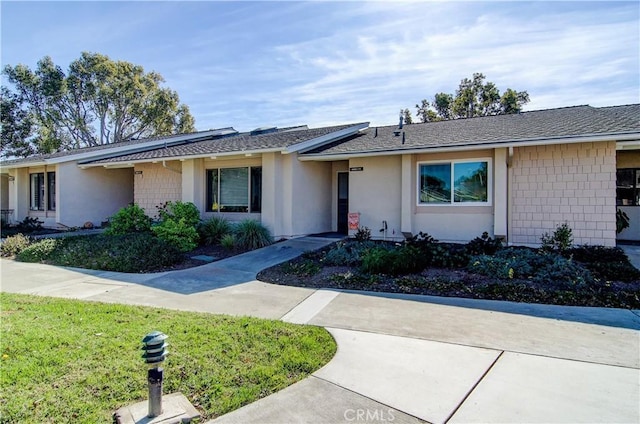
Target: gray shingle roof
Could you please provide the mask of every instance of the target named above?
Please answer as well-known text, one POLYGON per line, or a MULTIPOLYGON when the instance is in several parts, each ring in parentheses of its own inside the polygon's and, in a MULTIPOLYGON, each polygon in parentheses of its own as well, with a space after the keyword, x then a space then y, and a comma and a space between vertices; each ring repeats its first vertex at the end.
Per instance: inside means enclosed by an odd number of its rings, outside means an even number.
POLYGON ((202 156, 229 153, 253 152, 262 150, 281 149, 306 141, 352 127, 359 124, 349 124, 337 126, 297 130, 283 129, 277 132, 255 135, 244 133, 227 137, 161 148, 133 154, 124 155, 86 163, 103 164, 139 161, 143 160, 164 159, 175 157, 202 156))
POLYGON ((515 143, 524 141, 611 134, 636 133, 640 132, 640 104, 597 108, 586 105, 554 109, 525 112, 518 114, 481 117, 419 124, 404 125, 405 140, 403 145, 403 135, 395 136, 398 126, 377 127, 377 137, 375 128, 371 128, 348 140, 325 146, 306 153, 305 156, 320 155, 338 155, 465 146, 499 143, 515 143))
MULTIPOLYGON (((180 134, 176 134, 139 139, 137 139, 102 145, 57 152, 49 154, 34 155, 26 158, 14 159, 0 162, 4 166, 26 162, 33 162, 44 161, 48 159, 52 159, 94 152, 103 152, 108 153, 108 149, 123 148, 130 147, 134 149, 139 145, 151 142, 166 140, 177 137, 192 137, 194 140, 205 136, 213 131, 236 131, 231 127, 226 127, 213 130, 207 130, 190 133, 180 134)), ((220 137, 219 135, 209 137, 220 137)))

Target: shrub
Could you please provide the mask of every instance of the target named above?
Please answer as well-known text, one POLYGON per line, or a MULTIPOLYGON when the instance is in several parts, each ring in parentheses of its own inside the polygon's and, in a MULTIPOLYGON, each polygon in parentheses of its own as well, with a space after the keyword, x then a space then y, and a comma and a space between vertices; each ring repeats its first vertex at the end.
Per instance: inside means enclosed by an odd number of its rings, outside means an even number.
POLYGON ((536 269, 544 268, 549 262, 551 255, 547 255, 541 254, 534 250, 527 248, 508 247, 501 250, 494 255, 478 255, 471 258, 467 268, 469 271, 488 276, 493 276, 504 279, 519 278, 525 279, 532 277, 535 273, 536 269))
POLYGON ((472 257, 466 269, 472 272, 501 279, 529 279, 533 282, 565 288, 573 288, 593 283, 593 278, 589 271, 579 264, 554 253, 543 253, 527 248, 506 248, 499 251, 494 255, 480 255, 472 257))
POLYGON ((220 243, 222 247, 228 250, 234 250, 236 247, 236 239, 234 235, 232 234, 226 234, 221 238, 220 243))
POLYGON ((121 208, 116 214, 109 218, 109 227, 105 230, 105 234, 112 235, 123 235, 138 232, 146 232, 150 231, 152 221, 150 217, 147 216, 142 208, 136 204, 132 204, 128 206, 121 208))
POLYGON ((560 288, 572 289, 581 288, 594 283, 593 277, 589 271, 576 262, 567 259, 559 255, 548 255, 551 259, 547 265, 543 268, 536 270, 535 274, 532 279, 533 282, 556 286, 560 288))
POLYGON ((553 251, 563 252, 572 247, 573 242, 572 231, 568 224, 564 223, 556 227, 556 229, 551 236, 545 232, 541 237, 541 249, 548 252, 553 251))
POLYGON ((617 234, 621 233, 624 229, 629 228, 630 224, 629 218, 627 214, 623 211, 619 209, 617 209, 616 216, 616 232, 617 234))
POLYGON ((572 248, 565 252, 565 255, 582 264, 598 278, 610 281, 624 281, 628 282, 640 280, 640 270, 636 269, 630 262, 627 256, 623 250, 617 247, 591 246, 586 245, 572 248))
POLYGON ((10 257, 15 256, 21 252, 28 247, 31 242, 30 238, 21 233, 14 236, 7 237, 0 247, 0 255, 3 257, 10 257))
POLYGON ((427 233, 419 232, 418 234, 408 239, 407 239, 406 243, 413 246, 417 247, 421 249, 429 248, 433 245, 439 241, 427 233))
POLYGON ((56 248, 58 240, 54 239, 44 239, 33 243, 27 247, 17 254, 16 259, 22 262, 29 262, 33 263, 38 262, 42 262, 49 258, 49 257, 56 248))
POLYGON ((39 220, 40 219, 36 217, 32 217, 26 216, 24 220, 17 224, 18 231, 25 233, 29 233, 41 230, 43 222, 39 220))
POLYGON ((316 274, 322 269, 317 263, 312 260, 303 258, 303 259, 296 261, 291 261, 284 264, 282 269, 284 273, 300 276, 311 276, 316 274))
POLYGON ((488 232, 484 232, 480 237, 477 237, 470 241, 466 246, 467 251, 471 255, 479 255, 483 254, 487 255, 491 255, 495 254, 498 250, 502 248, 502 244, 501 240, 492 238, 489 236, 488 232))
POLYGON ((199 236, 195 228, 187 223, 184 218, 180 218, 178 221, 171 219, 167 219, 160 224, 152 227, 152 231, 157 237, 174 246, 181 252, 186 252, 192 250, 197 247, 199 236))
POLYGON ((203 243, 207 245, 212 245, 219 244, 223 236, 232 233, 232 227, 227 218, 215 216, 201 223, 198 227, 198 232, 203 243))
POLYGON ((371 241, 365 241, 361 242, 339 242, 331 249, 326 253, 323 259, 324 263, 331 266, 356 266, 360 264, 362 256, 366 250, 373 248, 376 244, 371 241))
POLYGON ((272 244, 273 242, 271 235, 268 229, 256 220, 247 219, 237 224, 234 229, 235 240, 239 248, 244 249, 251 250, 263 247, 272 244))
POLYGON ((62 239, 56 249, 50 256, 48 262, 58 265, 122 272, 145 272, 152 271, 172 265, 180 261, 183 257, 176 247, 148 233, 133 233, 124 235, 99 235, 70 237, 62 239))
POLYGON ((156 207, 158 212, 158 217, 161 222, 164 222, 168 220, 172 220, 178 222, 183 218, 186 225, 196 227, 200 221, 200 213, 197 207, 192 202, 169 201, 161 205, 156 207))
POLYGON ((358 228, 354 234, 354 236, 355 240, 360 241, 366 241, 371 240, 371 232, 369 228, 367 227, 358 227, 358 228))
POLYGON ((363 255, 361 269, 364 273, 377 274, 401 275, 419 272, 425 268, 425 262, 420 250, 414 246, 406 245, 395 249, 388 249, 381 247, 375 247, 366 251, 363 255))

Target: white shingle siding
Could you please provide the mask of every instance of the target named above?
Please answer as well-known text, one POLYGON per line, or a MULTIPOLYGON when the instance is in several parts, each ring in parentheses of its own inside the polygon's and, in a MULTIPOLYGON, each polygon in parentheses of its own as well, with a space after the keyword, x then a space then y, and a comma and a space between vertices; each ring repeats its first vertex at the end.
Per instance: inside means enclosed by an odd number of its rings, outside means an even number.
POLYGON ((575 244, 596 244, 610 246, 615 245, 616 163, 616 141, 604 142, 539 146, 518 148, 514 149, 512 176, 512 224, 510 241, 516 244, 539 244, 541 235, 546 232, 552 233, 558 225, 567 222, 572 229, 575 244))
POLYGON ((182 198, 182 189, 181 174, 175 171, 181 170, 181 162, 177 161, 171 161, 166 164, 170 169, 163 167, 161 163, 154 164, 150 163, 137 164, 135 167, 134 177, 134 202, 144 209, 148 216, 153 217, 157 216, 157 211, 156 207, 168 201, 180 201, 182 198))

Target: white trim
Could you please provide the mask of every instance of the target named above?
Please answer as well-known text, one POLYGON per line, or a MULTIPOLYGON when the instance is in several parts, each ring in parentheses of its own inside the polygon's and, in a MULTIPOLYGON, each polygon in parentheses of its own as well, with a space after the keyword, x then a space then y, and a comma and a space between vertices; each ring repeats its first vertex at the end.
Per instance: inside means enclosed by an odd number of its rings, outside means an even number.
POLYGON ((365 122, 363 123, 357 124, 339 131, 334 132, 299 143, 293 145, 288 147, 282 151, 283 154, 298 153, 303 153, 305 152, 348 136, 357 134, 361 130, 368 128, 370 122, 365 122))
POLYGON ((493 206, 493 186, 494 182, 493 169, 493 158, 489 157, 481 157, 477 158, 459 159, 427 161, 418 161, 416 164, 416 179, 415 183, 416 193, 416 207, 461 207, 484 206, 493 206), (455 190, 455 174, 454 172, 455 164, 462 163, 471 163, 474 162, 487 162, 487 202, 454 202, 455 190), (436 165, 438 164, 451 164, 450 187, 450 203, 420 203, 420 165, 436 165))
POLYGON ((196 159, 203 159, 219 160, 230 157, 238 156, 238 159, 247 159, 246 154, 252 154, 251 158, 255 158, 260 157, 256 155, 267 153, 276 153, 281 152, 281 148, 274 148, 272 149, 246 151, 236 151, 224 153, 217 153, 212 157, 212 153, 192 155, 188 156, 172 156, 161 158, 152 158, 129 161, 102 163, 85 163, 78 165, 82 168, 93 167, 99 167, 104 166, 109 168, 124 164, 133 164, 152 163, 164 160, 167 161, 173 161, 177 160, 182 161, 196 159))
POLYGON ((631 141, 627 141, 617 142, 616 145, 616 150, 636 150, 640 149, 640 140, 635 140, 631 141))
POLYGON ((303 155, 298 158, 302 161, 331 161, 348 160, 353 158, 394 155, 427 153, 432 152, 440 153, 511 147, 525 147, 543 145, 551 145, 609 141, 616 141, 618 145, 628 141, 635 142, 639 142, 640 138, 640 133, 634 131, 633 133, 613 134, 607 134, 595 136, 580 136, 574 137, 534 139, 519 141, 514 140, 501 142, 485 143, 472 143, 463 145, 445 146, 440 145, 410 148, 404 149, 400 148, 396 149, 390 149, 373 152, 360 152, 328 154, 319 154, 303 155))

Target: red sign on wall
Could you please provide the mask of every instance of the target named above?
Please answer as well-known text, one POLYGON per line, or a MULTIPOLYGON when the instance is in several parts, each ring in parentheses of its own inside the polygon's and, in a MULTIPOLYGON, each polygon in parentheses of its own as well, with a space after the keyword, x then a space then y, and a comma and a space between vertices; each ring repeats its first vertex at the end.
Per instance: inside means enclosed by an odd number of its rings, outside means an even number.
POLYGON ((348 226, 349 230, 357 230, 359 227, 359 218, 360 214, 356 212, 357 213, 349 213, 348 216, 348 226))

